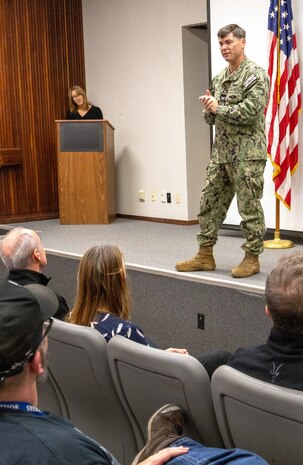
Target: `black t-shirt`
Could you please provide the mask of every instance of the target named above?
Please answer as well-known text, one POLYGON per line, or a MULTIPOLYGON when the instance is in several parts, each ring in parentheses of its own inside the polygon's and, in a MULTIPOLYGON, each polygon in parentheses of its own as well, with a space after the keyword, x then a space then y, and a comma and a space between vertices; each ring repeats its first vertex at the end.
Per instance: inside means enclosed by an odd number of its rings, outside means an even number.
POLYGON ((41 416, 36 415, 33 413, 20 411, 14 412, 10 412, 0 413, 0 465, 47 465, 119 465, 117 460, 105 449, 96 442, 86 436, 74 427, 72 423, 63 418, 51 413, 41 416))
POLYGON ((94 119, 103 119, 103 114, 100 108, 96 106, 92 105, 90 109, 88 111, 84 116, 81 116, 78 112, 76 113, 71 113, 68 109, 66 118, 72 120, 94 119))

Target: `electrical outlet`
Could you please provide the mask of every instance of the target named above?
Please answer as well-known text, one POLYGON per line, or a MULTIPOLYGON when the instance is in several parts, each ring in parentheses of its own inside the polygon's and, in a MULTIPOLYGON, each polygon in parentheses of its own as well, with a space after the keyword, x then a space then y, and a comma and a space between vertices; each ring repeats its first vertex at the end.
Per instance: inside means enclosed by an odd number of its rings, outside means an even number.
POLYGON ((171 193, 167 193, 167 203, 171 203, 171 193))
POLYGON ((162 191, 160 196, 161 198, 161 203, 166 203, 167 199, 166 198, 166 192, 162 191))
POLYGON ((145 200, 145 190, 139 190, 138 193, 138 197, 139 201, 144 202, 145 200))
POLYGON ((177 203, 181 203, 181 194, 179 193, 175 193, 175 202, 177 203))
POLYGON ((198 329, 204 330, 205 328, 205 315, 201 313, 198 313, 197 316, 197 325, 198 329))

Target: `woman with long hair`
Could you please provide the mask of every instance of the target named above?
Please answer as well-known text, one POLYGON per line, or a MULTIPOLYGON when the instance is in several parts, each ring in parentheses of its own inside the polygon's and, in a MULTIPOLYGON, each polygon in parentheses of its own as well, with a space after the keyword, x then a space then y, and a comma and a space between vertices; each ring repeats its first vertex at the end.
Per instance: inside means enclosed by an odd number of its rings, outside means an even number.
POLYGON ((126 275, 124 259, 123 255, 119 247, 114 245, 96 245, 87 250, 82 259, 79 266, 77 281, 77 291, 74 306, 69 318, 71 323, 94 327, 109 341, 114 335, 118 334, 145 345, 153 345, 145 337, 143 332, 140 328, 130 321, 130 295, 126 280, 126 275))
POLYGON ((91 104, 88 100, 86 93, 81 87, 77 86, 72 86, 69 90, 68 94, 69 108, 67 112, 67 119, 74 119, 78 120, 87 119, 103 119, 103 114, 100 108, 91 104))
MULTIPOLYGON (((131 303, 129 290, 127 285, 125 263, 122 251, 117 245, 95 245, 86 251, 80 262, 77 279, 77 291, 74 306, 68 318, 69 322, 76 324, 93 327, 101 333, 107 341, 116 335, 120 335, 139 343, 145 345, 154 347, 154 344, 146 338, 142 329, 130 321, 130 311, 131 303)), ((188 353, 186 349, 169 348, 168 351, 184 354, 188 353)))

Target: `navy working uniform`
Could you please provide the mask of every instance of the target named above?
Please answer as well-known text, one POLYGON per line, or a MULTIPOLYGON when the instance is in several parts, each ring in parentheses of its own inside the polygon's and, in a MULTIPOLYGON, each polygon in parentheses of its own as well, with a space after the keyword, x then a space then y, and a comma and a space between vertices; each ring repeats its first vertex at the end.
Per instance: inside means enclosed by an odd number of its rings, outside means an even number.
POLYGON ((267 158, 264 113, 267 102, 269 87, 269 79, 265 70, 245 57, 238 69, 230 74, 228 66, 214 78, 210 90, 211 94, 220 103, 215 114, 204 111, 204 118, 207 123, 216 125, 216 131, 211 160, 207 168, 206 181, 201 193, 199 218, 200 228, 198 239, 200 246, 211 246, 216 243, 218 230, 223 222, 235 193, 237 194, 238 210, 242 218, 241 229, 246 241, 242 247, 245 251, 258 255, 263 251, 263 238, 266 230, 263 211, 260 200, 263 194, 263 174, 267 158))

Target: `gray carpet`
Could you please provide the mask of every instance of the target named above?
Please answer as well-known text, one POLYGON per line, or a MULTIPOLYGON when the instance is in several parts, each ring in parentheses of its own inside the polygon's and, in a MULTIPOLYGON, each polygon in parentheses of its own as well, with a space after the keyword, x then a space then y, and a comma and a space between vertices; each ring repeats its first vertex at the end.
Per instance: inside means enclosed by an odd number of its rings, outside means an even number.
MULTIPOLYGON (((196 235, 199 230, 199 225, 186 226, 127 219, 118 219, 110 225, 60 225, 59 219, 50 220, 24 223, 24 226, 41 232, 43 243, 47 250, 62 254, 69 253, 82 255, 90 246, 100 243, 114 243, 120 245, 124 252, 126 261, 129 269, 139 269, 169 276, 180 279, 218 284, 223 286, 263 293, 266 277, 282 256, 293 253, 297 250, 302 250, 303 245, 297 245, 295 249, 266 249, 260 258, 261 264, 261 273, 252 277, 244 279, 233 279, 230 275, 230 269, 241 261, 244 253, 241 247, 243 239, 238 231, 221 230, 218 241, 214 249, 217 266, 216 270, 212 272, 178 273, 174 267, 176 262, 193 256, 197 250, 196 235)), ((21 224, 2 225, 2 228, 14 227, 21 224)))
MULTIPOLYGON (((301 244, 294 249, 274 250, 265 250, 261 257, 262 273, 246 279, 233 279, 230 275, 230 269, 241 261, 243 254, 241 247, 243 239, 237 231, 222 230, 215 248, 217 268, 214 272, 178 273, 174 267, 176 262, 190 257, 197 252, 196 235, 199 229, 198 225, 184 226, 125 219, 117 219, 114 223, 107 225, 60 225, 58 220, 28 222, 23 225, 40 232, 44 245, 48 252, 48 265, 45 270, 45 274, 53 277, 49 286, 65 297, 72 308, 76 287, 76 278, 79 259, 90 246, 99 243, 114 243, 120 245, 125 254, 132 297, 132 320, 144 329, 145 334, 160 347, 185 347, 194 355, 220 349, 233 351, 240 346, 254 345, 265 341, 271 324, 264 314, 264 288, 267 275, 281 257, 303 249, 301 244), (204 330, 198 329, 197 320, 199 314, 203 314, 205 321, 204 330)), ((8 229, 18 224, 2 225, 1 229, 8 229)))

